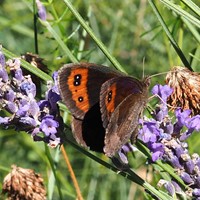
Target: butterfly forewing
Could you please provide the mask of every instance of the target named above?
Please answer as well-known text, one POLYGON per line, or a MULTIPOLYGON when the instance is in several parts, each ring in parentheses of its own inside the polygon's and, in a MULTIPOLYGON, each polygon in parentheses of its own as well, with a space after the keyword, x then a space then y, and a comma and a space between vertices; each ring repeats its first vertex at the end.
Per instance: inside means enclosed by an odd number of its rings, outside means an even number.
POLYGON ((74 116, 79 119, 83 119, 86 112, 94 105, 99 101, 100 89, 103 83, 111 78, 118 76, 122 76, 124 75, 107 67, 103 66, 99 66, 94 64, 88 63, 83 63, 79 64, 66 64, 59 70, 58 75, 58 83, 62 99, 72 114, 74 116))

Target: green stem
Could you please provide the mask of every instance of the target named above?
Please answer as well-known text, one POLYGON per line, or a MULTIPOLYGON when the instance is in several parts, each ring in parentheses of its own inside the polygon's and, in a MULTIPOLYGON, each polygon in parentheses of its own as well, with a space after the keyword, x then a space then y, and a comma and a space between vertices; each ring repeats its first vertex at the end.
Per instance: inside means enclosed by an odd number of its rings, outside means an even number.
POLYGON ((35 0, 33 0, 33 16, 34 20, 33 18, 34 24, 34 37, 35 51, 36 54, 39 54, 38 45, 38 41, 37 26, 37 13, 36 4, 35 0))

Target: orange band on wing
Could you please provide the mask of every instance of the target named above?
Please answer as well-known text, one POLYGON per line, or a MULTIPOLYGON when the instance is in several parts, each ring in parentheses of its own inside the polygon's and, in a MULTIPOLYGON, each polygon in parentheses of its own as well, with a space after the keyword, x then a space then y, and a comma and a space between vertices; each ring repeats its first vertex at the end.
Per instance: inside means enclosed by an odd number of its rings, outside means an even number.
POLYGON ((82 68, 71 69, 71 73, 68 78, 67 83, 72 94, 72 98, 75 102, 77 107, 81 110, 86 113, 89 109, 89 100, 87 88, 88 78, 88 69, 82 68))

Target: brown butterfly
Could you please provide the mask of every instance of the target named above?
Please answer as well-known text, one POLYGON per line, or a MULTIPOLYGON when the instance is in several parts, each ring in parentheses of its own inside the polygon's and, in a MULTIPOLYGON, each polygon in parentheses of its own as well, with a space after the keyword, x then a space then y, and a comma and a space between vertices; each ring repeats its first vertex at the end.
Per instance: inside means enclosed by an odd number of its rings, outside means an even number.
POLYGON ((135 138, 136 135, 139 117, 145 106, 148 98, 148 88, 150 84, 150 79, 146 78, 144 81, 140 81, 135 78, 131 77, 107 67, 89 63, 81 63, 79 64, 66 64, 59 70, 58 77, 58 83, 61 96, 62 99, 73 116, 72 125, 72 131, 77 143, 94 151, 105 153, 108 157, 113 157, 131 137, 135 138))

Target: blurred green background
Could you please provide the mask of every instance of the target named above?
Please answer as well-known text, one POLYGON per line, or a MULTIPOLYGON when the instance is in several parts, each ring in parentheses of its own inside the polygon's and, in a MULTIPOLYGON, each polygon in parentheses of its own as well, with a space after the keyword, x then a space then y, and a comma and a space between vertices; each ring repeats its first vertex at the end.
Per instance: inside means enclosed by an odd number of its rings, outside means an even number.
MULTIPOLYGON (((172 66, 183 65, 175 52, 148 2, 144 0, 107 1, 103 0, 98 1, 88 0, 73 0, 72 3, 87 22, 89 23, 95 34, 105 45, 109 51, 119 62, 129 74, 139 78, 143 78, 143 68, 145 75, 151 75, 162 72, 168 71, 172 66)), ((116 174, 83 155, 68 144, 65 146, 80 186, 84 198, 90 200, 94 199, 105 200, 113 199, 117 200, 148 199, 152 199, 144 193, 142 188, 133 183, 121 176, 116 174)), ((31 138, 27 133, 0 129, 0 189, 1 189, 3 178, 8 172, 11 165, 14 164, 21 167, 34 169, 38 173, 42 174, 46 187, 52 170, 46 157, 44 144, 33 142, 31 138)), ((113 66, 91 38, 87 35, 78 22, 66 6, 63 1, 50 1, 43 1, 47 11, 47 19, 52 26, 78 60, 90 62, 109 66, 113 66)), ((27 52, 35 52, 33 12, 32 1, 25 0, 19 1, 8 0, 6 1, 0 0, 0 43, 6 48, 18 56, 27 52)), ((155 2, 160 12, 172 34, 195 71, 199 71, 199 60, 192 58, 200 53, 199 44, 194 37, 190 29, 186 26, 181 18, 158 1, 155 2)), ((38 21, 37 23, 39 54, 43 59, 49 70, 50 75, 54 71, 60 68, 63 64, 71 62, 68 56, 58 44, 46 28, 38 21)), ((76 199, 76 194, 69 173, 61 155, 57 167, 57 171, 60 182, 60 186, 63 193, 63 199, 76 199)), ((137 152, 133 158, 130 154, 131 165, 137 173, 145 179, 147 178, 153 185, 160 178, 156 172, 152 173, 152 169, 145 164, 145 157, 137 152)), ((191 152, 196 152, 199 143, 194 135, 188 143, 192 145, 191 152)), ((152 85, 158 82, 164 84, 164 77, 160 76, 152 79, 152 85)), ((52 199, 59 199, 56 187, 52 199)), ((175 1, 187 11, 190 12, 180 1, 175 1)), ((97 155, 102 159, 108 161, 104 155, 97 155)), ((51 152, 52 156, 56 155, 56 151, 54 148, 51 152)), ((200 4, 198 0, 195 3, 200 4)))

